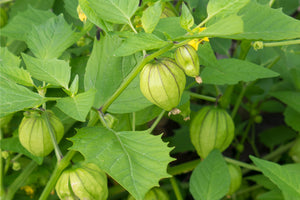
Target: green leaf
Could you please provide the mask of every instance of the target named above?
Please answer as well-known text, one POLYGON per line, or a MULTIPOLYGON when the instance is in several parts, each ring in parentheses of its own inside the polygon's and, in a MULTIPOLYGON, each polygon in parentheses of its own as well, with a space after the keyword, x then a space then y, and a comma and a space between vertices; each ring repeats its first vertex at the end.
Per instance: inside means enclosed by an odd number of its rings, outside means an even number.
POLYGON ((31 76, 28 71, 24 70, 26 69, 16 67, 12 67, 8 68, 0 67, 0 71, 1 75, 2 76, 15 82, 16 83, 27 86, 34 86, 34 84, 31 78, 31 76))
POLYGON ((26 42, 28 46, 37 58, 50 59, 59 57, 66 49, 79 39, 78 34, 73 31, 70 25, 67 24, 62 15, 51 18, 44 23, 40 25, 33 25, 31 30, 28 35, 26 42))
POLYGON ((71 16, 76 19, 80 18, 78 17, 77 8, 78 4, 78 0, 64 0, 63 3, 64 1, 64 6, 63 6, 67 12, 71 16))
POLYGON ((149 50, 158 49, 163 47, 167 45, 169 43, 166 41, 164 41, 152 34, 146 33, 137 33, 139 34, 135 34, 127 38, 115 52, 115 55, 118 56, 127 56, 143 50, 149 50))
POLYGON ((257 167, 261 169, 264 175, 266 176, 274 183, 279 187, 282 192, 285 199, 294 200, 300 199, 300 176, 299 172, 300 168, 300 164, 295 164, 288 166, 281 166, 275 163, 256 158, 257 157, 250 156, 251 160, 254 162, 257 167))
POLYGON ((141 200, 149 189, 154 186, 158 186, 159 179, 170 177, 166 170, 168 163, 173 160, 169 155, 171 149, 161 140, 160 136, 153 136, 146 131, 134 132, 132 131, 118 132, 102 127, 90 127, 79 129, 77 134, 70 139, 73 143, 72 149, 80 152, 85 158, 87 162, 91 162, 96 164, 107 173, 137 199, 141 200))
POLYGON ((217 21, 215 23, 208 25, 206 29, 201 32, 201 33, 193 35, 193 36, 198 37, 206 37, 204 36, 211 37, 218 37, 223 38, 223 37, 227 38, 243 32, 243 28, 244 24, 240 16, 235 15, 231 15, 227 17, 217 21))
POLYGON ((238 14, 241 16, 244 22, 244 29, 243 33, 242 33, 228 37, 229 38, 241 40, 241 39, 254 40, 265 40, 263 41, 277 40, 294 39, 300 37, 300 21, 293 18, 284 14, 281 9, 273 9, 266 5, 262 5, 254 1, 250 1, 238 14))
POLYGON ((257 200, 285 200, 283 196, 281 191, 277 188, 274 188, 274 189, 268 192, 262 193, 264 194, 260 194, 257 196, 257 200))
POLYGON ((139 74, 129 85, 122 93, 113 103, 109 108, 108 111, 114 113, 126 113, 135 112, 143 109, 146 107, 153 105, 150 101, 146 99, 140 90, 140 83, 139 74))
POLYGON ((87 1, 89 0, 79 0, 79 4, 84 13, 90 21, 106 32, 112 31, 112 24, 109 23, 101 19, 96 13, 93 7, 91 7, 89 2, 87 1))
POLYGON ((279 145, 289 141, 297 136, 297 133, 287 126, 281 125, 282 126, 278 126, 267 129, 259 133, 259 138, 260 142, 270 148, 274 148, 277 145, 279 145))
POLYGON ((270 95, 277 98, 278 99, 289 106, 291 108, 298 112, 300 112, 300 93, 295 91, 279 91, 277 92, 270 92, 270 95))
POLYGON ((219 16, 222 15, 228 15, 237 13, 237 12, 249 2, 249 0, 221 0, 223 1, 217 0, 211 0, 208 2, 207 9, 208 18, 211 18, 217 15, 219 16))
POLYGON ((16 16, 2 29, 1 30, 1 34, 8 37, 18 40, 20 40, 25 41, 27 38, 26 34, 23 33, 29 33, 32 29, 33 25, 39 25, 45 22, 56 15, 49 11, 45 11, 37 10, 31 7, 30 7, 25 11, 21 13, 20 13, 16 16))
POLYGON ((180 18, 180 23, 181 27, 182 27, 187 30, 189 30, 194 24, 194 19, 190 11, 186 5, 184 4, 186 3, 182 3, 182 10, 180 18))
POLYGON ((22 54, 22 56, 26 65, 27 69, 33 77, 37 79, 37 80, 44 81, 51 84, 55 86, 61 86, 65 88, 68 88, 69 81, 70 79, 71 70, 68 63, 66 61, 55 59, 48 59, 44 60, 35 58, 27 55, 26 54, 22 54))
MULTIPOLYGON (((127 57, 119 57, 113 56, 116 48, 120 46, 121 40, 116 36, 105 35, 107 36, 102 37, 100 41, 95 40, 93 50, 91 55, 87 64, 84 80, 85 89, 86 91, 90 88, 97 88, 96 98, 95 96, 94 106, 98 108, 103 105, 108 98, 115 92, 120 85, 124 79, 140 61, 142 57, 141 54, 137 54, 127 57)), ((120 113, 124 113, 133 112, 147 107, 151 105, 149 101, 143 96, 139 88, 138 75, 109 108, 109 112, 120 113)))
POLYGON ((141 19, 142 25, 146 33, 152 33, 158 23, 159 22, 162 11, 162 5, 160 1, 158 1, 149 7, 144 11, 141 19))
POLYGON ((107 21, 114 23, 121 24, 125 24, 129 23, 131 18, 137 9, 138 8, 139 0, 89 0, 87 1, 91 4, 90 5, 94 10, 97 15, 104 20, 107 21))
POLYGON ((284 119, 286 124, 291 127, 296 131, 300 132, 300 126, 299 122, 300 116, 300 112, 295 111, 295 110, 288 106, 285 110, 284 113, 284 117, 285 117, 284 119))
POLYGON ((0 86, 1 84, 0 91, 0 117, 4 116, 8 114, 22 110, 26 108, 30 108, 41 105, 44 102, 44 98, 42 97, 38 94, 33 92, 25 87, 18 85, 15 83, 4 77, 0 73, 0 86))
POLYGON ((75 119, 82 122, 86 121, 86 117, 92 106, 94 102, 94 98, 96 93, 96 89, 90 89, 89 91, 82 93, 79 94, 73 97, 68 97, 57 100, 57 102, 56 106, 62 111, 66 114, 75 119))
POLYGON ((174 130, 175 134, 175 135, 170 138, 170 145, 168 146, 173 146, 175 147, 172 152, 173 153, 180 153, 190 151, 195 151, 195 149, 191 142, 189 134, 189 127, 187 126, 181 126, 181 128, 179 129, 174 130))
POLYGON ((78 91, 79 83, 79 78, 78 74, 76 74, 72 82, 70 87, 70 91, 72 95, 76 95, 78 91))
POLYGON ((186 34, 186 30, 181 27, 180 22, 180 18, 178 17, 168 17, 166 18, 160 19, 160 20, 156 27, 154 32, 156 33, 160 33, 163 35, 167 35, 171 37, 172 38, 174 38, 185 35, 186 34))
POLYGON ((12 67, 19 67, 21 61, 19 57, 16 56, 9 51, 7 47, 0 47, 0 67, 7 67, 5 68, 12 67))
POLYGON ((215 65, 214 68, 210 67, 206 67, 201 74, 204 83, 211 84, 216 84, 220 85, 225 84, 235 84, 239 82, 239 81, 243 81, 247 82, 262 78, 266 78, 275 77, 279 75, 279 74, 261 66, 246 61, 235 59, 223 59, 218 61, 219 64, 217 69, 215 65))
POLYGON ((201 200, 218 200, 222 198, 228 192, 230 184, 230 177, 229 173, 228 168, 222 155, 219 150, 214 149, 202 162, 200 162, 197 166, 192 173, 190 181, 190 191, 194 199, 201 200))
POLYGON ((23 154, 32 159, 40 165, 41 165, 43 161, 43 157, 38 157, 33 155, 22 146, 20 142, 18 137, 12 137, 10 138, 5 138, 0 140, 0 145, 2 150, 10 151, 23 154))
POLYGON ((138 111, 135 113, 136 117, 136 125, 141 125, 146 123, 152 120, 159 115, 162 111, 163 110, 155 105, 153 105, 138 111))

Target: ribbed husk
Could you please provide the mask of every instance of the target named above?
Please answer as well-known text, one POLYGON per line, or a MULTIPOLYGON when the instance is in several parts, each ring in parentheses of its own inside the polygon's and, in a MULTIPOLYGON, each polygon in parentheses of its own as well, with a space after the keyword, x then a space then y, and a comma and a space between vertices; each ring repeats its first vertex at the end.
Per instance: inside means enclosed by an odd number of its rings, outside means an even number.
POLYGON ((190 127, 190 135, 191 141, 197 151, 198 155, 203 158, 207 157, 208 154, 214 149, 218 149, 222 152, 230 145, 234 137, 234 124, 230 116, 225 110, 218 108, 210 106, 206 106, 200 110, 192 121, 190 127))
POLYGON ((152 63, 147 64, 143 69, 140 74, 140 88, 145 97, 151 102, 165 110, 169 111, 176 107, 179 103, 183 92, 185 87, 186 79, 184 72, 178 67, 174 60, 167 58, 163 58, 165 59, 158 60, 152 63))
MULTIPOLYGON (((147 192, 144 198, 142 199, 145 200, 169 200, 169 198, 168 194, 164 189, 156 187, 153 188, 147 192)), ((134 197, 130 195, 127 200, 135 200, 135 198, 134 197)))
MULTIPOLYGON (((19 127, 19 138, 20 142, 23 146, 25 148, 31 153, 36 156, 45 156, 51 153, 54 148, 52 143, 51 138, 46 122, 43 118, 44 112, 40 113, 37 111, 31 111, 28 113, 24 114, 24 116, 19 127)), ((58 143, 62 138, 64 134, 64 129, 63 125, 58 118, 54 115, 52 111, 48 110, 47 109, 47 113, 56 139, 58 143)))
POLYGON ((95 165, 90 163, 88 164, 84 164, 76 166, 64 171, 57 182, 55 189, 60 199, 65 200, 73 200, 77 199, 86 200, 106 200, 108 196, 107 179, 106 174, 100 169, 95 165))
POLYGON ((242 173, 240 167, 232 164, 227 164, 230 176, 230 185, 229 190, 227 194, 227 195, 231 195, 236 192, 239 188, 242 182, 242 173))
POLYGON ((192 46, 188 45, 184 45, 176 49, 175 54, 175 58, 176 62, 180 68, 182 68, 186 74, 187 75, 192 77, 196 77, 199 76, 200 70, 200 65, 199 58, 196 51, 192 46))
POLYGON ((293 162, 300 163, 300 137, 298 137, 295 142, 293 146, 290 150, 289 152, 289 156, 295 161, 293 162))

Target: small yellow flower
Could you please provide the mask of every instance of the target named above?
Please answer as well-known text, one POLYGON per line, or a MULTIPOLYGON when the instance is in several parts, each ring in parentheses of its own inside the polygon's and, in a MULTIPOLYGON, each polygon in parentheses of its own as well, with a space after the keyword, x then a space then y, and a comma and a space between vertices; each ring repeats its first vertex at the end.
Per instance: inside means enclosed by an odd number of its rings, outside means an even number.
POLYGON ((84 13, 80 6, 81 5, 78 5, 77 10, 77 11, 79 18, 82 22, 86 22, 87 18, 87 17, 84 13))
POLYGON ((34 190, 32 187, 27 185, 28 186, 24 186, 20 188, 20 189, 25 191, 26 195, 30 196, 30 198, 33 198, 34 190))
MULTIPOLYGON (((205 37, 201 39, 194 39, 190 41, 189 42, 188 44, 192 46, 195 50, 198 50, 198 45, 203 42, 205 42, 203 41, 209 42, 209 38, 207 37, 205 37)), ((199 33, 206 29, 206 27, 201 27, 199 28, 198 28, 195 30, 199 32, 197 33, 199 33)))

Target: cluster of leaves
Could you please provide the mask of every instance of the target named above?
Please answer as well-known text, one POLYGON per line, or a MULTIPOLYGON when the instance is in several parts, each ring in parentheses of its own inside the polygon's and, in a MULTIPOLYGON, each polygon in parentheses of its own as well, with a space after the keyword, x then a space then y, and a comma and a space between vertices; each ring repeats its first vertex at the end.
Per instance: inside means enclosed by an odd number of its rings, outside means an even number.
MULTIPOLYGON (((48 0, 19 0, 1 5, 8 14, 8 20, 1 30, 0 65, 0 114, 1 120, 12 118, 11 122, 1 126, 1 150, 8 151, 10 155, 6 159, 7 166, 2 172, 5 176, 4 186, 7 190, 7 199, 12 198, 20 186, 31 186, 35 191, 34 198, 38 198, 55 165, 55 158, 54 154, 44 158, 36 157, 23 148, 18 139, 17 128, 24 110, 42 107, 52 110, 63 122, 66 131, 65 136, 59 146, 65 154, 76 151, 80 153, 73 157, 73 162, 84 160, 96 164, 110 176, 111 189, 109 198, 118 198, 117 191, 127 191, 138 200, 143 199, 148 190, 155 186, 163 185, 168 188, 167 178, 172 177, 171 181, 174 191, 168 192, 173 199, 183 197, 203 200, 215 200, 223 198, 229 190, 230 178, 226 161, 264 173, 255 175, 245 170, 242 188, 246 189, 255 183, 254 193, 240 192, 236 199, 257 198, 261 200, 275 197, 279 199, 300 199, 300 165, 292 163, 291 159, 284 154, 294 143, 287 143, 299 136, 300 102, 300 45, 283 46, 289 44, 299 44, 300 32, 300 21, 289 16, 296 12, 299 2, 291 0, 284 1, 250 0, 188 0, 184 1, 150 0, 141 1, 135 0, 48 0), (160 137, 152 134, 155 127, 165 112, 147 100, 142 94, 139 87, 139 72, 146 63, 158 56, 172 57, 175 48, 193 39, 202 39, 207 37, 211 40, 199 45, 197 52, 200 59, 203 84, 199 85, 191 78, 187 80, 186 88, 179 106, 182 112, 180 116, 164 117, 177 122, 180 126, 173 136, 166 133, 171 149, 160 137), (183 121, 188 117, 192 119, 196 112, 210 101, 214 102, 220 97, 220 105, 229 111, 235 122, 236 130, 235 141, 227 153, 238 160, 224 158, 220 152, 215 150, 201 162, 189 162, 175 165, 167 170, 168 164, 177 156, 185 153, 196 154, 189 138, 189 121, 183 121), (178 186, 174 177, 180 180, 178 174, 193 171, 189 180, 189 189, 184 188, 184 180, 178 186), (277 115, 284 114, 284 123, 268 125, 268 114, 277 115), (24 170, 16 172, 9 169, 11 161, 16 161, 15 154, 24 170), (241 155, 249 155, 249 149, 256 155, 250 157, 256 166, 241 162, 241 155), (78 4, 87 18, 86 22, 80 22, 77 12, 78 4), (174 16, 161 18, 162 14, 166 8, 171 10, 174 16), (259 159, 260 154, 275 151, 264 158, 275 162, 259 159), (113 125, 108 128, 107 116, 112 116, 113 125), (260 126, 264 131, 257 129, 261 117, 266 118, 260 126), (201 32, 192 31, 203 26, 207 27, 201 32), (148 127, 149 122, 156 118, 153 126, 148 127), (263 152, 259 146, 268 147, 263 152), (178 187, 182 189, 182 194, 178 191, 178 187)), ((17 199, 25 198, 21 189, 16 193, 17 199)), ((48 184, 46 188, 49 193, 56 182, 51 179, 52 188, 48 184)), ((63 162, 58 162, 56 166, 61 166, 63 162)))

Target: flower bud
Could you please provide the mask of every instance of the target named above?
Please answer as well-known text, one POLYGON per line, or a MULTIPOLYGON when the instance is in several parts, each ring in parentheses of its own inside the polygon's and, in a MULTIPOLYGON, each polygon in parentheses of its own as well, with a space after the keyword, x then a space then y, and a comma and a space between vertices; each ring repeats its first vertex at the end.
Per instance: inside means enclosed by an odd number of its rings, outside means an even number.
POLYGON ((185 88, 186 78, 183 71, 177 65, 174 60, 167 58, 156 60, 154 62, 146 64, 140 74, 140 88, 144 96, 151 102, 165 110, 169 111, 176 107, 179 103, 184 89, 185 88))
POLYGON ((14 171, 19 171, 21 168, 21 164, 20 163, 15 161, 14 163, 13 161, 12 168, 14 171))
POLYGON ((210 152, 214 149, 218 149, 222 152, 230 145, 234 137, 234 124, 229 114, 223 109, 218 108, 213 106, 206 106, 199 111, 196 115, 194 119, 192 119, 190 127, 190 133, 191 141, 200 157, 204 158, 207 157, 210 152))
POLYGON ((60 199, 65 200, 81 199, 96 200, 106 200, 108 196, 107 179, 106 174, 94 164, 90 163, 78 165, 64 171, 57 182, 55 189, 60 199))
POLYGON ((179 67, 183 69, 187 76, 194 77, 199 77, 200 67, 199 58, 197 53, 195 49, 191 46, 187 44, 176 49, 175 54, 175 60, 179 67))
POLYGON ((64 134, 64 127, 60 120, 56 117, 52 111, 48 110, 44 112, 37 111, 33 111, 25 112, 23 118, 19 127, 19 138, 20 142, 23 146, 25 148, 31 153, 36 156, 46 156, 51 153, 54 148, 53 146, 49 129, 50 128, 52 129, 57 142, 58 143, 62 138, 64 134), (45 118, 44 118, 47 113, 51 127, 48 128, 45 118))

